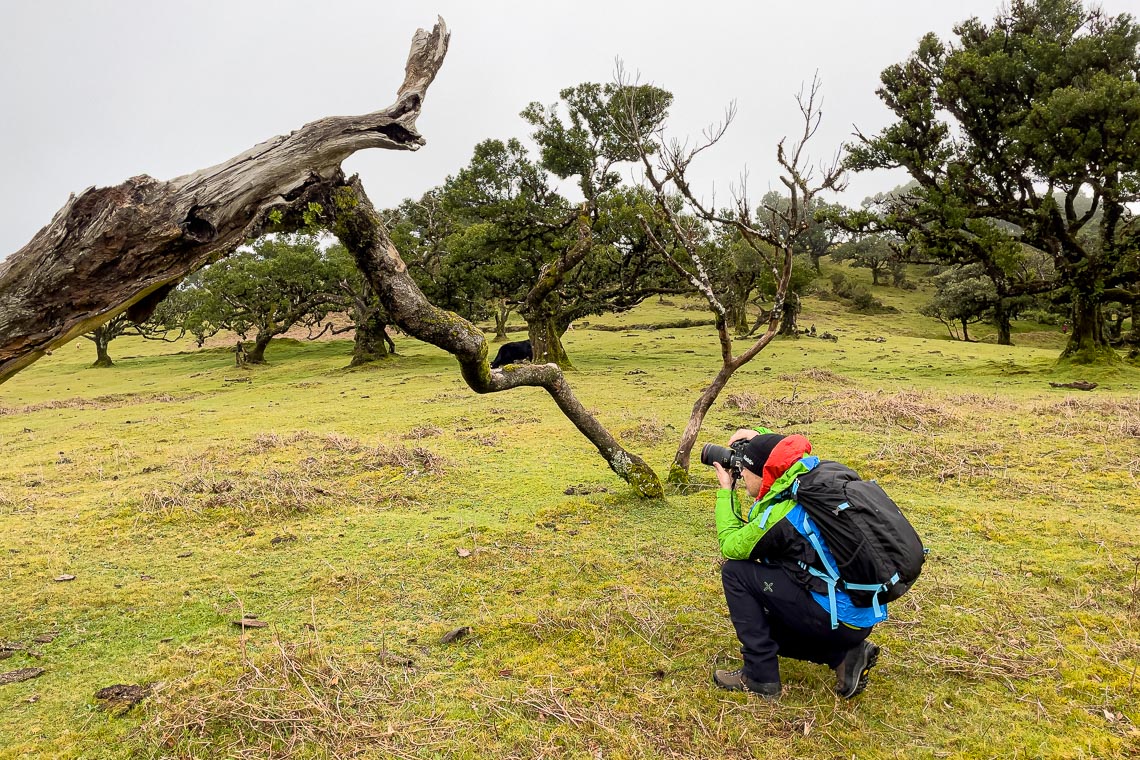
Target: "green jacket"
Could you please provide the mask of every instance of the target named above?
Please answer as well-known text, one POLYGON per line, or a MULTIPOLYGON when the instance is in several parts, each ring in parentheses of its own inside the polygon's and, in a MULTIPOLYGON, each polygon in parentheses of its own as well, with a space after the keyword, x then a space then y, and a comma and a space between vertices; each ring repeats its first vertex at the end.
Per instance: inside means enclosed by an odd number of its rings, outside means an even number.
POLYGON ((808 471, 808 467, 801 462, 797 462, 775 481, 767 494, 755 503, 744 513, 732 489, 717 489, 715 516, 718 542, 723 556, 729 559, 749 559, 755 547, 768 532, 795 507, 797 502, 794 498, 786 498, 786 493, 798 476, 808 471))

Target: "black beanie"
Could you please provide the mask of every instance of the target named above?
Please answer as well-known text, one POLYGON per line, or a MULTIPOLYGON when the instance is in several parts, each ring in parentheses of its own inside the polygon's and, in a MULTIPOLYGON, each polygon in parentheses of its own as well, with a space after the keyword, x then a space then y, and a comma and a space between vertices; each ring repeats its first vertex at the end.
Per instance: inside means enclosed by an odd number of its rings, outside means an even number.
POLYGON ((742 452, 743 467, 758 475, 762 475, 764 466, 768 458, 774 449, 786 436, 770 433, 756 435, 748 441, 742 452))

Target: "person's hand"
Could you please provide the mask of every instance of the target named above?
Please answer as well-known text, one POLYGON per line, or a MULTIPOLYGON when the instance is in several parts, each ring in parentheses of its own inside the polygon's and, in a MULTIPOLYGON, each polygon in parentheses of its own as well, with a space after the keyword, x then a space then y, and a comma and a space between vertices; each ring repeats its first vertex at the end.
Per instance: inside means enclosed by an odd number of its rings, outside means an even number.
POLYGON ((730 446, 734 443, 740 440, 750 440, 758 434, 755 430, 742 428, 737 430, 730 438, 728 444, 730 446))
POLYGON ((732 473, 724 468, 719 462, 714 462, 713 467, 716 472, 719 484, 721 488, 730 489, 733 487, 733 480, 732 473))

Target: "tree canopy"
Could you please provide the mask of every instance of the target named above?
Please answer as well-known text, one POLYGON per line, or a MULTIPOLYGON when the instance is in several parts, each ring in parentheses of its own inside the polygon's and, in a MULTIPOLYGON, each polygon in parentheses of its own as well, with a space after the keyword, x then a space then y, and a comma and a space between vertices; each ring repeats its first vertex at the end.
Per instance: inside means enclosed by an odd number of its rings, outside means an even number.
MULTIPOLYGON (((1049 254, 1072 303, 1073 329, 1064 355, 1087 361, 1114 355, 1106 340, 1102 308, 1107 301, 1136 302, 1137 272, 1130 264, 1136 244, 1136 219, 1127 206, 1140 198, 1140 27, 1128 13, 1113 16, 1075 0, 1015 0, 990 25, 973 18, 956 25, 952 43, 928 33, 908 60, 885 69, 878 94, 898 120, 873 137, 863 136, 851 148, 848 165, 856 170, 905 167, 918 186, 904 198, 890 205, 880 219, 926 249, 981 263, 999 283, 1025 244, 1049 254), (1098 244, 1080 234, 1096 218, 1098 244), (1086 192, 1092 200, 1088 210, 1078 210, 1077 200, 1086 192)), ((1002 297, 1046 288, 1054 284, 1011 284, 1002 297)))

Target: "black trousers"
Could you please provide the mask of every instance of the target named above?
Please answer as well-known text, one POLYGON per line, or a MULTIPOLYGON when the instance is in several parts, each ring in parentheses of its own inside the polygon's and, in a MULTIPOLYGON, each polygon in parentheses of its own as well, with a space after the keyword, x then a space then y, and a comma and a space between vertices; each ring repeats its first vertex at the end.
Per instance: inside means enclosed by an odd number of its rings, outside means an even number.
POLYGON ((727 560, 722 569, 722 580, 730 616, 741 644, 745 677, 763 683, 780 682, 777 655, 823 664, 835 669, 848 651, 868 636, 871 628, 855 629, 841 623, 838 628, 832 630, 829 613, 783 567, 742 560, 727 560))

